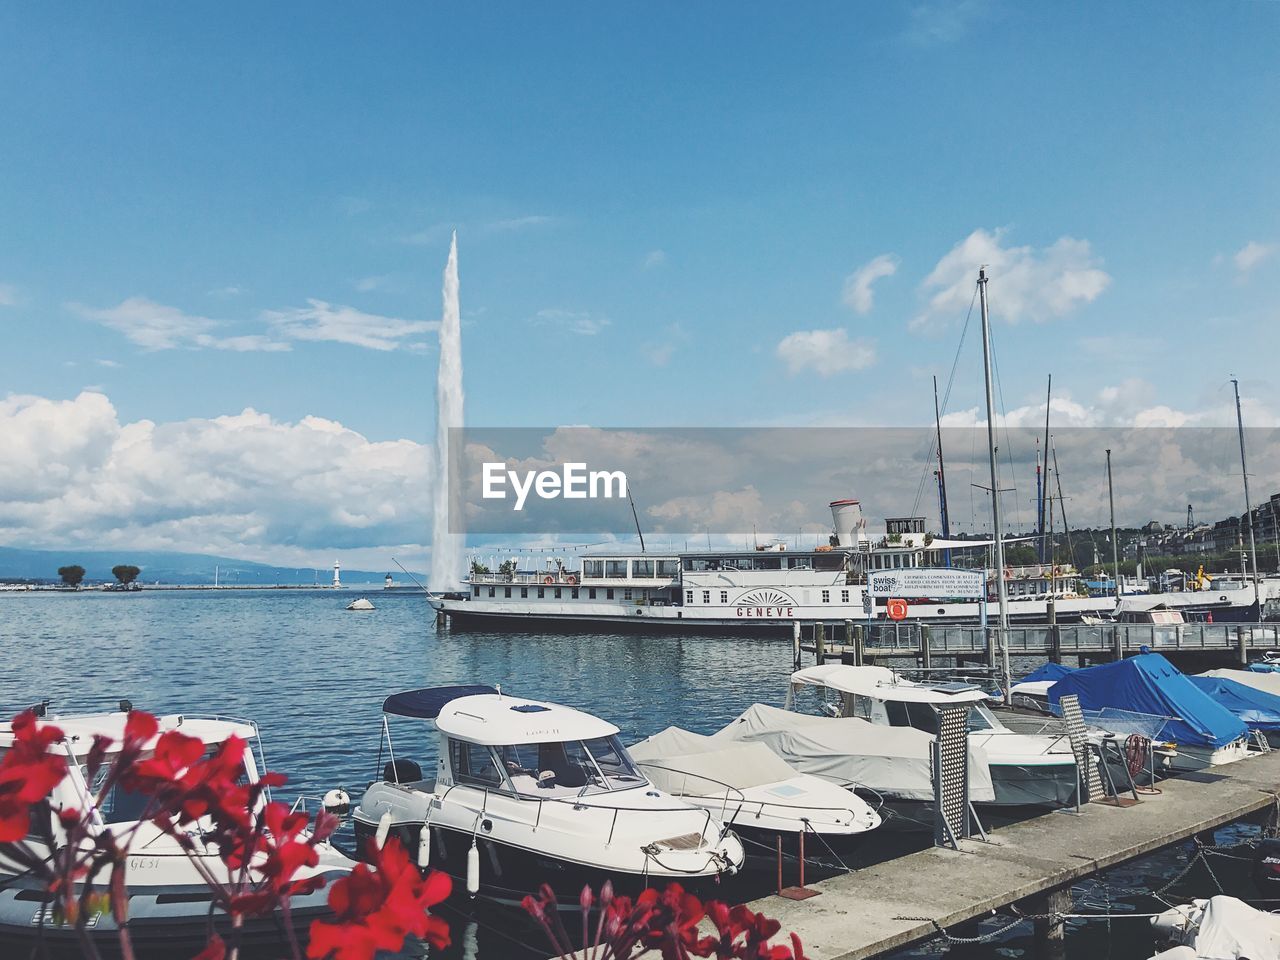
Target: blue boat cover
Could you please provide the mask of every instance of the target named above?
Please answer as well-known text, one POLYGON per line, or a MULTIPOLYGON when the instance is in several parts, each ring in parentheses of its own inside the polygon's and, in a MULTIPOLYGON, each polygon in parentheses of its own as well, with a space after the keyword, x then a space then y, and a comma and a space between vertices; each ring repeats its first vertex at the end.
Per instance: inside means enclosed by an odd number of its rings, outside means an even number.
POLYGON ((1247 735, 1246 725, 1227 709, 1216 702, 1159 654, 1149 653, 1114 662, 1072 671, 1048 689, 1049 702, 1056 706, 1064 695, 1077 695, 1083 710, 1118 709, 1174 718, 1168 721, 1161 735, 1180 744, 1213 747, 1223 746, 1247 735))
POLYGON ((407 691, 391 695, 384 701, 383 712, 387 714, 424 719, 435 719, 443 708, 453 700, 468 696, 497 693, 496 689, 482 685, 454 685, 407 691))
POLYGON ((1252 672, 1269 673, 1280 672, 1280 665, 1270 663, 1256 662, 1248 665, 1247 669, 1252 672))
POLYGON ((1063 665, 1051 662, 1047 662, 1030 674, 1022 678, 1020 682, 1034 682, 1055 681, 1059 680, 1073 672, 1075 668, 1071 668, 1063 665))
POLYGON ((1280 731, 1280 696, 1263 691, 1227 678, 1189 676, 1189 680, 1218 703, 1227 709, 1250 728, 1266 731, 1280 731))

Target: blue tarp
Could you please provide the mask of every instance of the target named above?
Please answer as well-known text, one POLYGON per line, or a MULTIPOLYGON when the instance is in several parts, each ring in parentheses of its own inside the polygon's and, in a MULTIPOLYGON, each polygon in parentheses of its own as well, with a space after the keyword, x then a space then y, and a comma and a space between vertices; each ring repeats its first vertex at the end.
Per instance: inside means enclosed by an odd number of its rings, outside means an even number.
POLYGON ((1266 731, 1280 731, 1280 697, 1227 678, 1189 676, 1192 683, 1233 714, 1250 728, 1266 731))
POLYGON ((387 714, 424 719, 435 719, 439 713, 448 703, 465 696, 492 694, 497 692, 493 687, 479 685, 457 685, 407 691, 391 695, 384 701, 383 712, 387 714))
POLYGON ((1215 701, 1159 654, 1142 654, 1123 660, 1072 671, 1048 689, 1049 702, 1056 706, 1064 695, 1077 695, 1084 710, 1112 708, 1175 718, 1168 721, 1160 736, 1182 744, 1212 747, 1223 746, 1247 735, 1246 726, 1236 716, 1215 701))
POLYGON ((1038 682, 1059 680, 1073 672, 1074 668, 1051 662, 1047 662, 1030 674, 1022 678, 1020 682, 1038 682))

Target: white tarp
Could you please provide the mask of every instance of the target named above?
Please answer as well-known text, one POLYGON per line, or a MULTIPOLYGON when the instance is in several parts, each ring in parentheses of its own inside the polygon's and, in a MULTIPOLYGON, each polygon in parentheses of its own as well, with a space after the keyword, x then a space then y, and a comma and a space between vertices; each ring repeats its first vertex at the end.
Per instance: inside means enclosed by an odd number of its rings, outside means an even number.
MULTIPOLYGON (((893 799, 930 800, 934 797, 931 761, 932 736, 912 728, 875 725, 858 718, 830 718, 804 715, 757 703, 711 738, 720 741, 748 741, 762 743, 798 771, 862 785, 893 799)), ((982 748, 970 745, 970 798, 977 803, 995 800, 987 756, 982 748)))
POLYGON ((628 748, 629 755, 642 764, 642 771, 659 788, 678 795, 693 794, 698 795, 722 793, 726 785, 740 790, 795 779, 798 773, 765 744, 757 742, 730 742, 696 734, 677 727, 669 728, 628 748))
POLYGON ((1277 960, 1280 956, 1280 916, 1255 909, 1237 898, 1222 895, 1206 900, 1197 900, 1169 911, 1151 921, 1157 935, 1192 947, 1200 960, 1277 960))
POLYGON ((1261 691, 1280 696, 1280 673, 1268 673, 1245 670, 1227 669, 1215 669, 1199 674, 1202 676, 1232 680, 1261 691))

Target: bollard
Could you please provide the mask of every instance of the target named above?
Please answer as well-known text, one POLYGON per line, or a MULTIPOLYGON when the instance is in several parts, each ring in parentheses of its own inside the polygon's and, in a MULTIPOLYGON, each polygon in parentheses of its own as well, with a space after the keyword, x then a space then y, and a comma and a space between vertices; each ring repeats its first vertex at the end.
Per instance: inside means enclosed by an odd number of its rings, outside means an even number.
POLYGON ((1236 629, 1239 664, 1243 667, 1247 667, 1248 663, 1248 650, 1247 635, 1244 629, 1243 625, 1237 625, 1236 629))
POLYGON ((815 624, 814 640, 815 658, 816 664, 821 665, 824 663, 825 650, 825 627, 823 623, 819 622, 815 624))
POLYGON ((925 670, 931 669, 931 634, 930 627, 926 624, 922 624, 919 629, 920 639, 920 655, 922 666, 925 670))
POLYGON ((854 626, 854 665, 861 666, 865 664, 864 648, 864 627, 860 624, 854 626))

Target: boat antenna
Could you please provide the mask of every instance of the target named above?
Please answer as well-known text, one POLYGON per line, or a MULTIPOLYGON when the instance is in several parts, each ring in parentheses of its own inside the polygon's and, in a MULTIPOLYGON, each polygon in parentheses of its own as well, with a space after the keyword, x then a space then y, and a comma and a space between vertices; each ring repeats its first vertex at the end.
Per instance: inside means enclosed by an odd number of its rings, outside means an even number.
POLYGON ((992 374, 991 341, 985 266, 979 269, 978 286, 981 308, 985 388, 993 529, 997 592, 999 616, 997 632, 997 640, 1001 651, 1004 701, 1007 706, 1011 704, 1011 674, 1007 641, 1008 613, 1007 586, 1004 579, 1005 564, 1001 520, 995 433, 995 410, 992 374))
POLYGON ((1116 531, 1114 511, 1114 500, 1111 461, 1111 449, 1107 448, 1106 453, 1106 466, 1109 502, 1112 552, 1113 556, 1113 573, 1114 579, 1113 594, 1118 605, 1122 594, 1120 574, 1118 559, 1118 543, 1116 531))
POLYGON ((404 572, 408 575, 413 582, 425 593, 429 593, 424 585, 409 571, 394 557, 392 557, 393 562, 404 572))
MULTIPOLYGON (((940 410, 937 385, 937 378, 935 374, 933 380, 938 466, 938 481, 940 504, 940 521, 943 540, 950 540, 949 513, 946 489, 945 470, 940 422, 940 410)), ((952 567, 952 555, 949 547, 944 552, 944 562, 947 567, 952 567)))
POLYGON ((641 529, 635 504, 630 491, 629 485, 627 494, 640 543, 642 554, 646 552, 643 534, 641 529))
POLYGON ((1255 598, 1255 605, 1258 621, 1261 622, 1262 613, 1255 538, 1247 468, 1241 404, 1238 379, 1232 378, 1235 397, 1243 484, 1246 509, 1246 519, 1249 537, 1249 547, 1255 598))

